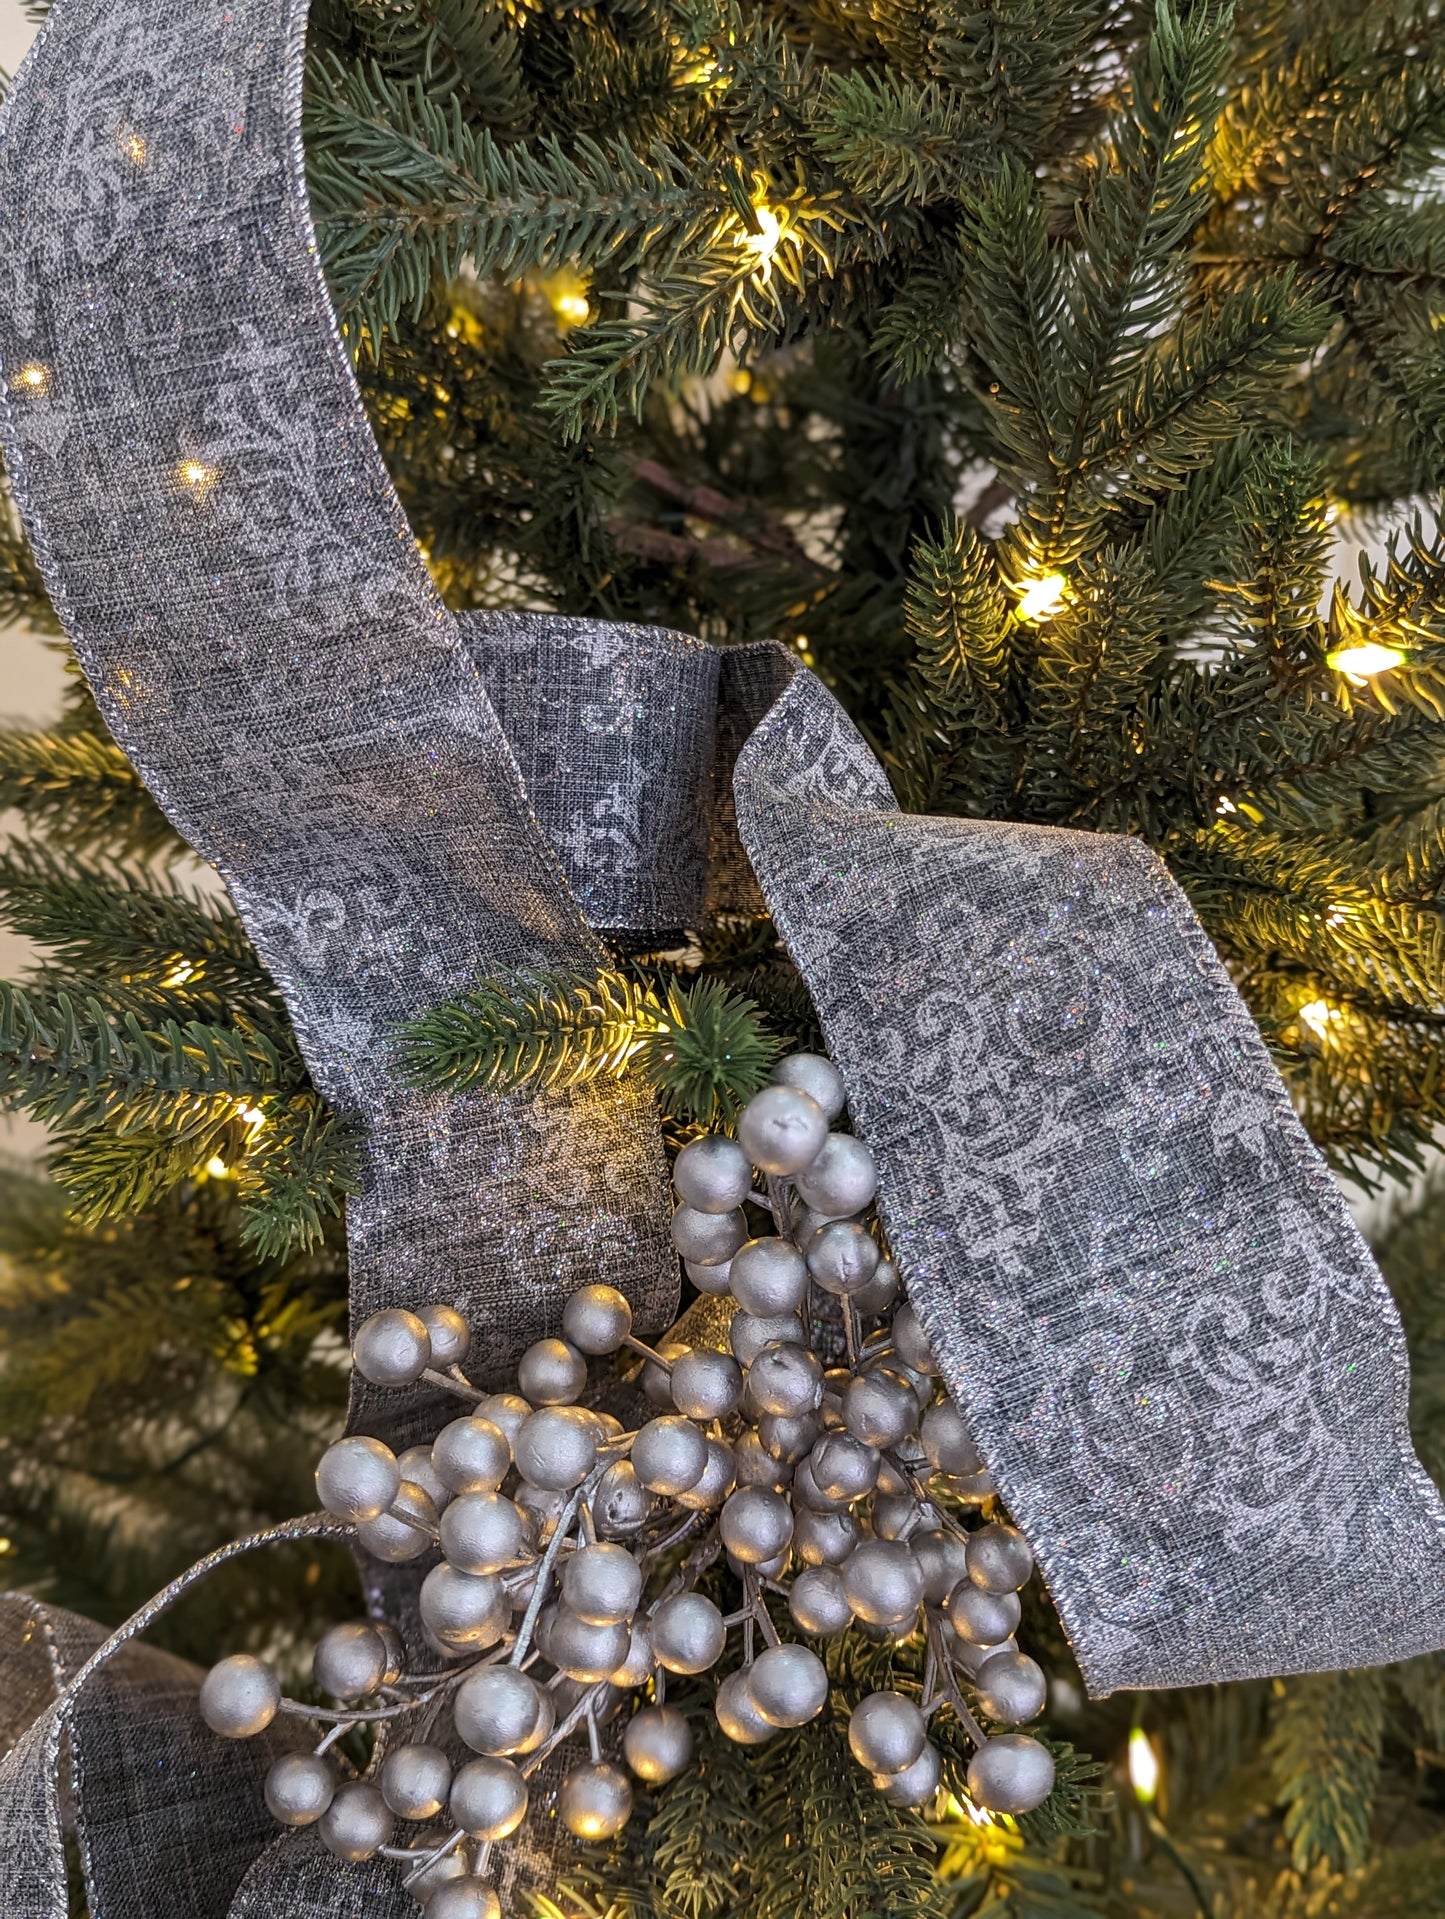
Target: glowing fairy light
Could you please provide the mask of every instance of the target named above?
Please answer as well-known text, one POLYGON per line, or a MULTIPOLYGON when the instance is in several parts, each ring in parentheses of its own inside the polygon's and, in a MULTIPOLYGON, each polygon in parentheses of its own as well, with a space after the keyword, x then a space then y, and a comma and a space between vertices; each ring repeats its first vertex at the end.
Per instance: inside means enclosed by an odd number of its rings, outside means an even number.
POLYGON ((565 329, 585 324, 592 316, 592 309, 587 296, 587 280, 575 270, 563 268, 540 283, 559 327, 565 329))
POLYGON ((219 475, 219 469, 196 458, 183 458, 177 465, 174 471, 179 484, 196 499, 205 498, 215 485, 219 475))
POLYGON ((1370 641, 1342 647, 1327 655, 1327 665, 1359 684, 1375 675, 1397 668, 1406 662, 1408 654, 1399 648, 1370 641))
POLYGON ((238 1116, 246 1126, 249 1132, 253 1134, 265 1125, 266 1117, 264 1112, 260 1107, 243 1104, 238 1108, 238 1116))
POLYGON ((1306 1003, 1299 1008, 1298 1019, 1318 1038, 1323 1039, 1329 1036, 1332 1027, 1343 1021, 1342 1011, 1321 997, 1306 1003))
POLYGON ((149 144, 143 136, 131 128, 123 127, 118 133, 117 138, 120 149, 127 159, 137 168, 144 167, 149 156, 149 144))
POLYGON ((782 237, 781 224, 775 212, 765 202, 755 201, 752 208, 756 231, 743 231, 739 238, 739 245, 753 256, 758 272, 766 273, 782 237))
POLYGON ((1220 797, 1215 810, 1218 815, 1224 816, 1236 813, 1238 810, 1233 800, 1225 795, 1220 797))
POLYGON ((161 981, 161 985, 168 989, 179 989, 195 976, 197 969, 194 964, 184 959, 179 959, 161 981))
POLYGON ((1063 574, 1052 572, 1031 580, 1022 589, 1016 611, 1020 619, 1030 624, 1041 624, 1055 617, 1064 608, 1068 582, 1063 574))
POLYGON ((18 391, 29 396, 38 397, 48 391, 50 384, 50 370, 39 362, 32 362, 20 368, 16 375, 14 384, 18 391))
POLYGON ((1130 1733, 1128 1745, 1128 1776, 1135 1795, 1141 1804, 1149 1805, 1156 1797, 1160 1781, 1161 1765, 1153 1744, 1142 1728, 1136 1726, 1130 1733))
POLYGON ((212 1179, 224 1179, 230 1177, 230 1170, 227 1164, 219 1155, 210 1158, 206 1164, 205 1171, 212 1179))

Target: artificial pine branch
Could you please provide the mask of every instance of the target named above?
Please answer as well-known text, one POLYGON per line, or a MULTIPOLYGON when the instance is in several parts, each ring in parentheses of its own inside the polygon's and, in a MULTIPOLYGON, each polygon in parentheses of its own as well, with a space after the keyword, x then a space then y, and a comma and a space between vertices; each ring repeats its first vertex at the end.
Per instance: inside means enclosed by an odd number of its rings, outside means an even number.
POLYGON ((415 1019, 403 1031, 401 1056, 405 1070, 418 1086, 460 1094, 476 1087, 503 1093, 529 1084, 549 1088, 632 1073, 651 1085, 666 1112, 700 1125, 730 1117, 763 1084, 779 1046, 762 1025, 753 1002, 710 980, 669 986, 664 997, 624 972, 605 972, 593 979, 556 981, 524 976, 479 986, 415 1019))

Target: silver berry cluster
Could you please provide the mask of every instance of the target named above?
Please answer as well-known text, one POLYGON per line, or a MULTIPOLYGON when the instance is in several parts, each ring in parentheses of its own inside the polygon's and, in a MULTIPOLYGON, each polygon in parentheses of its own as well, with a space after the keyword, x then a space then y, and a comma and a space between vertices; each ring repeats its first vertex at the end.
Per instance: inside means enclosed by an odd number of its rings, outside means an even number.
POLYGON ((1032 1720, 1045 1704, 1045 1676, 1013 1638, 1033 1558, 1020 1532, 985 1515, 995 1491, 868 1217, 877 1179, 868 1146, 830 1125, 845 1105, 842 1078, 825 1057, 795 1054, 741 1113, 736 1137, 700 1136, 678 1154, 673 1238, 699 1291, 715 1296, 727 1345, 667 1343, 659 1352, 634 1336, 627 1299, 609 1285, 584 1286, 566 1302, 560 1337, 538 1340, 521 1358, 515 1392, 479 1393, 462 1372, 470 1331, 451 1308, 380 1312, 360 1327, 352 1351, 357 1370, 379 1387, 429 1381, 468 1402, 468 1412, 399 1456, 375 1439, 353 1435, 328 1448, 315 1475, 322 1503, 377 1557, 395 1564, 442 1551, 420 1586, 421 1629, 441 1671, 410 1671, 399 1633, 370 1620, 333 1627, 315 1647, 314 1678, 330 1709, 283 1699, 275 1672, 250 1654, 223 1659, 206 1678, 200 1708, 215 1732, 246 1738, 286 1711, 327 1726, 313 1751, 279 1758, 266 1779, 267 1804, 284 1825, 318 1824, 323 1842, 341 1858, 396 1857, 431 1919, 498 1919, 501 1904, 487 1876, 492 1848, 522 1825, 536 1768, 571 1740, 587 1747, 561 1778, 556 1810, 568 1831, 591 1841, 617 1835, 633 1809, 629 1774, 603 1752, 602 1729, 630 1704, 620 1752, 638 1779, 663 1784, 691 1763, 688 1721, 665 1701, 668 1677, 711 1671, 738 1630, 742 1662, 716 1687, 715 1718, 730 1739, 756 1745, 818 1716, 829 1699, 828 1670, 812 1646, 782 1639, 766 1598, 775 1594, 804 1635, 925 1636, 921 1694, 879 1690, 859 1701, 847 1728, 852 1753, 893 1804, 923 1806, 940 1787, 941 1759, 927 1732, 934 1712, 952 1710, 974 1746, 969 1795, 985 1811, 1021 1814, 1047 1798, 1055 1772, 1046 1746, 1007 1728, 1032 1720), (591 1360, 628 1349, 643 1357, 642 1386, 659 1411, 634 1429, 581 1403, 591 1360), (368 1777, 343 1780, 327 1756, 348 1727, 364 1722, 381 1733, 368 1777), (728 1615, 697 1585, 723 1554, 742 1585, 739 1607, 728 1615), (395 1844, 398 1820, 433 1828, 412 1845, 395 1844), (772 1232, 753 1235, 745 1206, 770 1214, 772 1232), (388 1743, 392 1721, 406 1724, 406 1744, 388 1743))

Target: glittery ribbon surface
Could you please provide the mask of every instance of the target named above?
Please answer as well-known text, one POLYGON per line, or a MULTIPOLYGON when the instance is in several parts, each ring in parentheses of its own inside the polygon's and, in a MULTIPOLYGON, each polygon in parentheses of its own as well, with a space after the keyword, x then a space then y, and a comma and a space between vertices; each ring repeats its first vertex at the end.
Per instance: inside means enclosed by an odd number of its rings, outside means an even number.
MULTIPOLYGON (((1127 839, 902 814, 867 746, 823 687, 777 647, 718 654, 681 634, 532 615, 451 616, 436 598, 366 424, 316 263, 298 134, 305 0, 63 0, 15 88, 0 142, 0 421, 15 494, 52 594, 110 725, 183 835, 219 868, 286 1001, 317 1085, 368 1130, 367 1190, 348 1210, 354 1317, 393 1302, 451 1301, 479 1325, 483 1368, 502 1368, 582 1277, 620 1282, 648 1325, 666 1319, 675 1288, 657 1124, 643 1097, 624 1088, 443 1102, 397 1085, 385 1046, 398 1021, 471 981, 511 966, 594 967, 603 929, 672 930, 758 885, 817 1003, 858 1127, 879 1157, 881 1214, 948 1382, 1036 1553, 1093 1692, 1382 1662, 1445 1644, 1445 1513, 1408 1442, 1406 1352, 1389 1295, 1202 930, 1155 856, 1127 839)), ((0 1777, 0 1884, 19 1919, 57 1916, 56 1708, 21 1739, 0 1777)), ((257 1859, 235 1914, 391 1909, 378 1881, 288 1840, 257 1859)), ((94 1919, 137 1911, 100 1876, 94 1919)), ((196 1847, 221 1844, 198 1786, 196 1847)), ((115 1694, 117 1719, 147 1711, 145 1688, 115 1694)), ((226 1827, 228 1899, 245 1845, 226 1827)), ((385 1432, 384 1404, 361 1403, 357 1422, 385 1432)), ((104 1845, 122 1843, 125 1796, 104 1845)))

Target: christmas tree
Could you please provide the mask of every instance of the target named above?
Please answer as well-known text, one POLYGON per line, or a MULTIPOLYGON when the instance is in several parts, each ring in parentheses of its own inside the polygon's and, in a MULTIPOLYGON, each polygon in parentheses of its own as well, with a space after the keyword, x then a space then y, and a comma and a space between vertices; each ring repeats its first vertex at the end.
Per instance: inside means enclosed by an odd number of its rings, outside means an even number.
MULTIPOLYGON (((1439 1065, 1445 553, 1424 504, 1442 479, 1441 216, 1430 191, 1445 135, 1445 30, 1431 5, 841 4, 491 8, 474 0, 324 0, 312 17, 307 148, 320 247, 375 429, 437 583, 455 608, 513 606, 663 624, 726 643, 781 637, 839 693, 912 809, 1139 835, 1165 857, 1237 980, 1317 1141, 1343 1173, 1378 1182, 1418 1166, 1445 1108, 1439 1065), (1355 579, 1330 586, 1341 526, 1382 551, 1355 579)), ((343 1208, 359 1162, 355 1133, 311 1086, 279 997, 225 900, 204 886, 78 683, 54 731, 0 738, 0 790, 27 830, 0 866, 6 921, 46 949, 35 977, 0 991, 6 1093, 55 1132, 52 1178, 5 1175, 3 1437, 7 1581, 114 1620, 212 1544, 309 1505, 308 1470, 345 1397, 343 1208)), ((1441 1662, 1086 1704, 1059 1628, 1038 1599, 1028 1626, 1054 1681, 1047 1731, 1103 1763, 1113 1796, 1093 1793, 1082 1763, 1049 1831, 889 1809, 836 1760, 837 1729, 806 1729, 755 1755, 709 1743, 702 1769, 662 1791, 616 1854, 589 1859, 551 1893, 548 1914, 733 1919, 884 1913, 1429 1913, 1439 1906, 1445 1669, 1441 1662)), ((768 922, 724 919, 665 953, 623 953, 602 980, 483 989, 419 1022, 406 1043, 414 1076, 456 1088, 629 1069, 651 1077, 675 1135, 736 1111, 780 1045, 818 1041, 808 1001, 768 922)), ((282 1649, 346 1609, 347 1563, 302 1553, 246 1560, 174 1622, 170 1644, 208 1661, 219 1637, 282 1649)), ((1442 1194, 1430 1187, 1381 1244, 1412 1340, 1417 1445, 1439 1473, 1445 1312, 1435 1250, 1442 1194)), ((50 622, 35 565, 10 525, 0 612, 50 622)))

